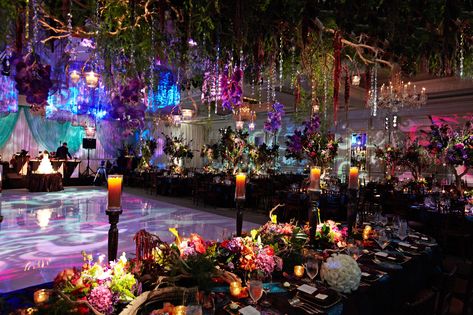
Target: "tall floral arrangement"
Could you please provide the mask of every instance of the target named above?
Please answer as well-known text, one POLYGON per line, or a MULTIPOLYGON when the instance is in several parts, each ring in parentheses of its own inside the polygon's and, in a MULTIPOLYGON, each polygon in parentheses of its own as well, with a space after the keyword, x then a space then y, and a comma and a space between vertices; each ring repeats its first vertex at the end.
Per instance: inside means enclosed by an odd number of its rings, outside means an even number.
POLYGON ((222 107, 227 110, 232 111, 236 108, 240 107, 242 100, 242 88, 241 83, 242 85, 243 71, 237 67, 232 74, 230 78, 227 73, 223 73, 221 80, 221 93, 222 107))
POLYGON ((275 163, 279 155, 279 145, 274 145, 271 147, 264 143, 258 146, 251 146, 249 149, 249 157, 254 169, 253 169, 256 174, 260 174, 268 171, 272 169, 275 165, 275 163))
POLYGON ((311 165, 325 167, 329 165, 337 155, 338 149, 339 141, 334 139, 334 137, 321 131, 320 129, 321 125, 319 116, 315 114, 308 121, 304 122, 304 127, 302 130, 296 129, 293 135, 289 135, 286 144, 286 157, 300 161, 305 160, 309 161, 311 165))
POLYGON ((275 102, 272 106, 272 110, 268 112, 268 116, 266 121, 264 124, 264 130, 269 133, 274 135, 281 129, 282 121, 282 117, 283 117, 285 113, 284 109, 284 105, 278 102, 275 102))
POLYGON ((433 122, 435 121, 430 116, 431 122, 430 130, 425 133, 429 142, 427 148, 432 157, 434 157, 438 164, 444 164, 448 166, 454 174, 457 188, 461 191, 461 179, 473 166, 473 118, 471 118, 461 127, 455 128, 448 124, 442 121, 440 124, 433 122), (464 168, 460 172, 457 168, 461 166, 464 168))
POLYGON ((169 157, 172 171, 176 170, 178 167, 178 161, 182 159, 193 159, 193 153, 190 147, 190 144, 185 142, 182 136, 177 137, 173 137, 163 134, 165 137, 165 142, 163 152, 169 157))
POLYGON ((150 139, 144 140, 144 139, 140 141, 139 145, 141 153, 141 158, 140 163, 138 168, 141 170, 145 170, 150 168, 150 161, 157 147, 157 143, 155 139, 150 139))
POLYGON ((221 137, 219 143, 219 150, 222 161, 227 172, 234 174, 238 171, 238 168, 243 161, 244 155, 248 149, 248 138, 249 134, 247 132, 240 130, 235 131, 230 127, 219 129, 221 137))
POLYGON ((427 150, 422 146, 418 144, 418 139, 417 139, 403 147, 400 163, 408 169, 410 170, 413 177, 416 183, 421 175, 423 170, 429 165, 430 159, 427 150))
POLYGON ((384 147, 380 147, 376 146, 375 149, 375 156, 384 162, 386 167, 386 172, 388 176, 388 179, 394 178, 396 169, 400 164, 402 160, 402 152, 400 148, 387 144, 384 147))

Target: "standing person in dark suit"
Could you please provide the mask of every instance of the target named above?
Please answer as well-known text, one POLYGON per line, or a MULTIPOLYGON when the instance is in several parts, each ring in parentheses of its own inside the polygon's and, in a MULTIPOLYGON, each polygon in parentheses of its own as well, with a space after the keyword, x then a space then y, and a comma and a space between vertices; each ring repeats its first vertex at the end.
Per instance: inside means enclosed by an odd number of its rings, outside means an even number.
POLYGON ((57 151, 56 152, 56 157, 57 159, 61 159, 65 160, 68 156, 71 160, 72 158, 72 157, 68 150, 67 143, 65 142, 61 145, 63 146, 58 147, 57 151))

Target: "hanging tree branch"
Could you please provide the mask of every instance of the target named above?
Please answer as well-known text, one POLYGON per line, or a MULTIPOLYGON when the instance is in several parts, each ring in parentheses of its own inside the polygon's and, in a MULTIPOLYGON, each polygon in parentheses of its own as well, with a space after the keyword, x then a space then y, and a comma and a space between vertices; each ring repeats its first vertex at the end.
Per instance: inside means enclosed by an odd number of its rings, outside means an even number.
MULTIPOLYGON (((389 61, 382 59, 376 57, 384 52, 384 51, 380 48, 361 43, 355 43, 344 38, 342 38, 341 41, 342 45, 351 47, 355 49, 357 55, 365 65, 377 63, 388 65, 392 70, 395 66, 389 61), (374 54, 374 58, 370 59, 365 56, 365 50, 369 50, 374 54)), ((317 27, 321 30, 328 33, 335 34, 336 30, 329 28, 325 27, 321 21, 317 18, 315 18, 314 22, 317 27)), ((363 36, 360 36, 360 41, 363 40, 363 36)))

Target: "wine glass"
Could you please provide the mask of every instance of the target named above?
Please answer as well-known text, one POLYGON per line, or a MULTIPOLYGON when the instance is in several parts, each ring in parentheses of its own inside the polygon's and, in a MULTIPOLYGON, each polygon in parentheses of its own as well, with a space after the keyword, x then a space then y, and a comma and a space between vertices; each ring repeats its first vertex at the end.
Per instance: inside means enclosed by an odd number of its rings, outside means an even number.
POLYGON ((259 299, 262 297, 263 293, 263 283, 261 280, 251 279, 248 282, 248 289, 249 295, 251 298, 253 302, 252 304, 256 305, 259 299))
POLYGON ((309 254, 305 259, 305 264, 304 266, 307 274, 311 281, 312 282, 313 282, 319 271, 319 261, 315 255, 311 254, 309 254))

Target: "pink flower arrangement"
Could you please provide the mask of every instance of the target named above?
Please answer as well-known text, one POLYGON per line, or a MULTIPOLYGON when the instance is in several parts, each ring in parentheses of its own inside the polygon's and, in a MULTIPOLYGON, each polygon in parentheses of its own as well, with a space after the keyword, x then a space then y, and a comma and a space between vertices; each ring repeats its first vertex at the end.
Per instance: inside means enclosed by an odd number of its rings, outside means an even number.
POLYGON ((88 302, 98 311, 105 314, 112 314, 114 309, 113 306, 113 301, 114 297, 112 293, 108 287, 104 285, 99 285, 91 290, 90 294, 87 298, 88 302))
POLYGON ((192 233, 189 238, 183 239, 179 244, 179 249, 181 257, 188 257, 193 255, 200 254, 202 255, 206 253, 207 247, 207 245, 200 235, 196 234, 197 233, 192 233))

